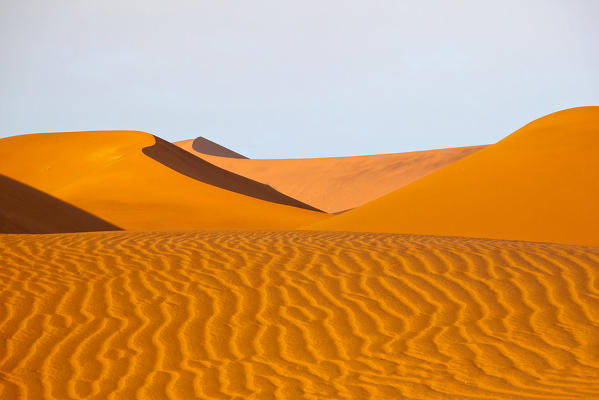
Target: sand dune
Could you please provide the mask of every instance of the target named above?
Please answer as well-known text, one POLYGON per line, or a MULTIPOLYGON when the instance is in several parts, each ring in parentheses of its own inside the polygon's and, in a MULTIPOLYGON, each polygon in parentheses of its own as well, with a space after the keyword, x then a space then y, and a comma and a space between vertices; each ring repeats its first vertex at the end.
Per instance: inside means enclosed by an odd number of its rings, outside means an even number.
POLYGON ((239 159, 213 156, 196 151, 189 146, 190 141, 174 143, 190 152, 222 168, 272 186, 279 191, 329 213, 335 213, 348 210, 373 200, 410 183, 442 167, 480 150, 487 146, 476 146, 413 152, 364 156, 299 159, 239 159))
POLYGON ((0 234, 0 400, 8 399, 221 399, 386 399, 535 400, 599 399, 599 246, 599 220, 599 106, 561 111, 533 122, 495 145, 375 156, 293 160, 251 160, 206 140, 178 144, 189 151, 146 133, 129 131, 56 133, 18 136, 0 140, 0 233, 55 232, 51 234, 0 234), (311 205, 330 211, 348 209, 405 184, 401 189, 336 217, 319 212, 311 205), (444 234, 449 236, 402 235, 388 232, 444 234), (305 225, 322 231, 293 230, 305 225), (59 233, 100 229, 107 232, 59 233), (476 239, 456 236, 496 237, 500 239, 476 239), (221 156, 199 154, 197 149, 221 156))
POLYGON ((204 183, 248 196, 275 203, 287 205, 317 211, 321 211, 317 209, 281 193, 271 187, 226 170, 214 165, 187 152, 160 138, 155 137, 156 143, 152 146, 146 147, 141 150, 144 154, 177 172, 204 183))
POLYGON ((527 125, 498 143, 443 168, 390 194, 349 212, 307 227, 313 229, 428 234, 538 241, 599 246, 599 107, 583 107, 558 112, 539 119, 527 125))
POLYGON ((103 231, 118 230, 119 228, 69 204, 0 174, 0 233, 49 233, 103 231))
POLYGON ((322 213, 312 211, 311 207, 280 193, 269 187, 217 167, 147 133, 126 131, 106 131, 102 132, 78 132, 25 135, 0 139, 1 173, 124 229, 193 229, 220 228, 291 229, 328 217, 322 213))
POLYGON ((116 232, 46 235, 0 235, 0 397, 4 399, 275 399, 599 399, 599 248, 533 243, 386 234, 311 232, 207 231, 203 232, 116 232))
POLYGON ((190 139, 176 142, 172 143, 192 153, 196 152, 209 155, 224 157, 243 159, 248 159, 244 156, 227 148, 207 139, 203 137, 199 137, 195 139, 190 139))

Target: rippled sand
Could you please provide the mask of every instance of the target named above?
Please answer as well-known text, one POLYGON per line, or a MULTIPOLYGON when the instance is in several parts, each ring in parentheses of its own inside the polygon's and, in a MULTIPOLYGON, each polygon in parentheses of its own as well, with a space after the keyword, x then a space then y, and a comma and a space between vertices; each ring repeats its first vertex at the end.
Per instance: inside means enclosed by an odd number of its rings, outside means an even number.
POLYGON ((0 398, 5 399, 509 399, 599 399, 599 248, 493 240, 386 234, 278 231, 140 231, 42 235, 0 235, 0 398))

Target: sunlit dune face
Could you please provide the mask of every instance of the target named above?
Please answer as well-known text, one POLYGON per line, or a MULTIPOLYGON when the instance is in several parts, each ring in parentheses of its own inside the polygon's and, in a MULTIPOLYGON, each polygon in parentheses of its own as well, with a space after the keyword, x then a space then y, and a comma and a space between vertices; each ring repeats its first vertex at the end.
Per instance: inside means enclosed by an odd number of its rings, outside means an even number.
POLYGON ((169 143, 158 140, 148 133, 125 131, 98 131, 23 135, 0 140, 0 158, 2 162, 2 173, 12 179, 21 182, 123 229, 251 229, 292 229, 328 217, 313 208, 262 184, 224 170, 197 158, 169 143))
POLYGON ((89 213, 27 185, 0 174, 0 233, 53 233, 76 232, 105 231, 119 230, 119 227, 109 223, 89 213))
POLYGON ((330 213, 339 213, 362 205, 410 183, 442 167, 478 151, 487 146, 479 146, 366 156, 301 159, 242 159, 225 156, 216 156, 196 151, 191 145, 191 140, 174 143, 182 148, 222 168, 268 185, 298 200, 330 213))
POLYGON ((0 392, 5 399, 113 398, 117 399, 264 398, 291 399, 321 398, 342 399, 590 399, 599 398, 599 295, 593 283, 599 281, 599 250, 595 248, 504 241, 361 233, 215 231, 211 232, 133 232, 0 236, 0 291, 2 298, 0 305, 0 392))
POLYGON ((392 193, 356 209, 308 227, 312 229, 413 233, 553 242, 599 246, 599 107, 582 107, 558 112, 532 122, 498 143, 443 168, 392 193))

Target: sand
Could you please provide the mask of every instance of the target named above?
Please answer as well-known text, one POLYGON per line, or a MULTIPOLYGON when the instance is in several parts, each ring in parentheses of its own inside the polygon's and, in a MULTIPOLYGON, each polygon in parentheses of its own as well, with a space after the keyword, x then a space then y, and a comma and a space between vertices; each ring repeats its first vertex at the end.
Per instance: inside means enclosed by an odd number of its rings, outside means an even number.
POLYGON ((26 185, 0 174, 0 233, 55 233, 117 230, 119 228, 84 211, 26 185))
POLYGON ((46 235, 0 235, 0 398, 7 399, 492 399, 599 399, 599 248, 506 241, 381 234, 284 231, 207 231, 203 232, 114 232, 46 235))
POLYGON ((248 158, 242 155, 203 137, 199 137, 195 139, 190 139, 176 142, 172 143, 192 153, 196 152, 209 155, 224 157, 243 159, 248 158))
POLYGON ((224 170, 195 157, 171 144, 144 132, 124 131, 49 133, 17 136, 0 140, 1 173, 11 179, 31 187, 119 228, 131 230, 160 229, 293 229, 328 217, 322 213, 265 185, 224 170))
POLYGON ((232 172, 269 185, 281 192, 329 213, 337 213, 357 207, 421 178, 442 167, 485 148, 487 146, 475 146, 401 153, 361 156, 300 159, 242 159, 204 154, 190 147, 191 140, 175 144, 211 163, 232 172))
POLYGON ((398 190, 351 211, 307 227, 313 229, 426 234, 536 241, 599 246, 599 107, 583 107, 556 112, 532 122, 501 141, 439 170, 398 190))
POLYGON ((599 131, 599 106, 557 112, 533 122, 495 145, 387 155, 297 160, 250 160, 206 140, 198 141, 195 147, 221 156, 198 154, 189 141, 188 151, 145 132, 107 131, 39 134, 0 139, 0 400, 78 399, 115 400, 141 399, 300 400, 345 399, 426 400, 599 399, 599 131), (369 202, 337 216, 317 210, 340 211, 369 202))

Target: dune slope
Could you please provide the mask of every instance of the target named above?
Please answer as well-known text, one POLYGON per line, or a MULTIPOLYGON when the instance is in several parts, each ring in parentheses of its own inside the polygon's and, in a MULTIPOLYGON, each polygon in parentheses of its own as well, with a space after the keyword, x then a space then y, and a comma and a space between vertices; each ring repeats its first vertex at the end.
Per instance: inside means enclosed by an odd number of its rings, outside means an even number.
POLYGON ((147 133, 126 131, 100 131, 36 134, 11 137, 0 140, 0 172, 12 179, 22 182, 124 229, 189 229, 222 228, 291 229, 327 217, 322 213, 311 211, 311 207, 288 197, 267 186, 229 172, 194 157, 177 147, 147 133))
POLYGON ((198 138, 180 141, 172 143, 190 152, 196 152, 209 155, 224 157, 243 159, 247 159, 248 158, 242 155, 203 137, 196 137, 198 138))
POLYGON ((119 230, 119 228, 69 204, 46 194, 31 187, 0 174, 0 233, 55 233, 101 231, 119 230))
POLYGON ((0 235, 0 398, 7 399, 247 399, 599 399, 599 248, 505 241, 382 234, 316 232, 189 231, 185 232, 112 232, 50 235, 0 235))
POLYGON ((306 229, 384 232, 448 235, 551 242, 599 246, 599 107, 582 107, 554 113, 530 123, 498 143, 443 168, 392 193, 349 212, 310 226, 306 229))
POLYGON ((480 150, 487 146, 477 146, 402 153, 361 156, 302 159, 240 159, 214 156, 195 151, 189 145, 178 142, 176 144, 211 163, 232 172, 269 185, 294 198, 330 213, 345 211, 375 199, 412 182, 442 167, 480 150))
POLYGON ((160 138, 155 137, 156 143, 152 146, 143 148, 142 152, 149 157, 172 169, 182 174, 204 183, 248 196, 271 202, 317 211, 319 210, 279 192, 267 185, 255 181, 221 168, 189 153, 160 138))

